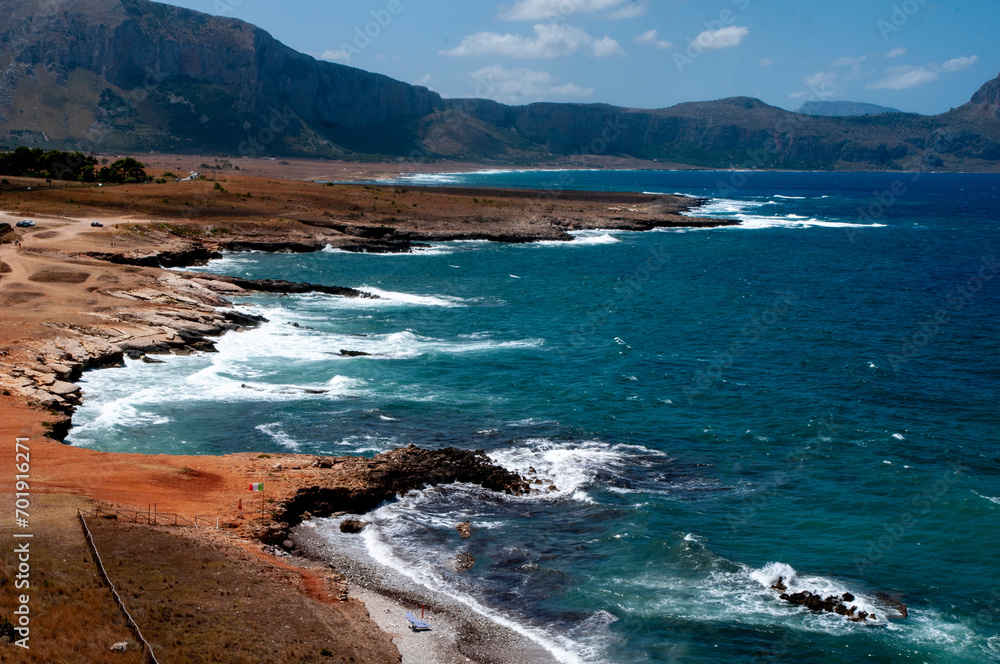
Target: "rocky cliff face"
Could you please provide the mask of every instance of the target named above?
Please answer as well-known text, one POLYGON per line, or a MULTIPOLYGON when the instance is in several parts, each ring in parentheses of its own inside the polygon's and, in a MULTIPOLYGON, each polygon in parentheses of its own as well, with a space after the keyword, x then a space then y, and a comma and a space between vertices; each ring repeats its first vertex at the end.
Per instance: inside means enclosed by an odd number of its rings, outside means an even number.
POLYGON ((1000 76, 988 82, 972 97, 971 101, 959 110, 967 112, 970 115, 989 120, 996 120, 1000 119, 1000 76))
POLYGON ((0 86, 0 119, 8 135, 24 134, 113 146, 131 141, 157 148, 202 148, 249 153, 287 152, 311 144, 316 152, 337 152, 336 130, 371 128, 422 116, 443 105, 437 93, 354 68, 318 61, 284 46, 262 30, 238 20, 216 17, 144 0, 67 0, 54 4, 39 0, 4 0, 5 26, 0 28, 0 63, 5 71, 0 86), (71 118, 81 114, 90 120, 85 130, 71 118))
POLYGON ((967 105, 941 116, 890 113, 860 117, 817 117, 791 113, 745 96, 647 111, 603 105, 538 103, 518 108, 476 99, 443 100, 434 92, 353 68, 320 61, 291 50, 251 24, 142 0, 3 0, 4 20, 0 27, 0 143, 98 151, 151 150, 239 155, 285 154, 343 157, 379 154, 418 159, 450 158, 520 163, 560 157, 626 156, 706 167, 896 169, 900 168, 995 169, 1000 158, 1000 78, 986 84, 967 105))

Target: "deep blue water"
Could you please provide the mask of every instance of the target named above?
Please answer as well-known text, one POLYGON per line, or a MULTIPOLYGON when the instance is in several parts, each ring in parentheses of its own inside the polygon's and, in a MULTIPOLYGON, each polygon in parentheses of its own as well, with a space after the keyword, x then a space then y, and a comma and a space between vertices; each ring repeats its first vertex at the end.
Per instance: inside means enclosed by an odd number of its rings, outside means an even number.
POLYGON ((376 256, 329 252, 306 255, 233 254, 211 264, 208 271, 376 289, 381 300, 346 300, 319 295, 249 298, 239 304, 271 320, 260 329, 222 338, 219 354, 167 358, 167 363, 89 373, 69 443, 109 450, 214 454, 248 450, 370 454, 405 444, 483 448, 505 466, 538 474, 541 495, 503 500, 466 486, 415 494, 379 509, 365 538, 372 555, 485 611, 515 621, 568 662, 1000 662, 1000 448, 998 444, 1000 175, 626 172, 495 173, 412 177, 392 184, 454 184, 672 192, 713 199, 703 213, 741 218, 743 227, 695 231, 581 233, 574 242, 511 246, 480 242, 441 243, 413 255, 376 256), (853 594, 882 624, 868 627, 786 605, 767 586, 781 575, 798 589, 853 594), (877 592, 902 597, 910 618, 886 622, 877 592), (451 571, 447 560, 468 549, 478 561, 468 574, 451 571), (453 526, 470 518, 475 536, 462 541, 453 526), (370 351, 372 357, 340 358, 340 349, 370 351))

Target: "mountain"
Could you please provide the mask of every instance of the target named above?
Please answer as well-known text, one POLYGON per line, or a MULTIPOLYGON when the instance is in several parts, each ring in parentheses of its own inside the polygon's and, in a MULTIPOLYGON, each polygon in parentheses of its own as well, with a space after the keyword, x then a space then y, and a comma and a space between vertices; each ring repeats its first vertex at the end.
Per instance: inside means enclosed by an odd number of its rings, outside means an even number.
POLYGON ((809 115, 831 117, 845 117, 870 115, 884 113, 901 113, 898 109, 863 102, 841 101, 807 101, 795 112, 809 115))
POLYGON ((0 125, 8 141, 51 142, 82 141, 95 149, 202 150, 269 152, 297 151, 336 154, 339 146, 364 136, 363 148, 376 152, 381 138, 374 130, 397 118, 424 116, 443 105, 439 94, 354 68, 319 61, 289 49, 262 30, 238 20, 217 17, 145 0, 3 0, 6 18, 0 30, 0 125), (345 138, 345 130, 360 130, 345 138))
POLYGON ((740 97, 648 110, 593 104, 539 103, 514 107, 483 99, 445 99, 430 90, 343 65, 320 61, 284 46, 262 30, 241 21, 142 0, 2 0, 5 19, 0 26, 0 143, 99 152, 153 151, 232 155, 285 155, 357 159, 463 160, 504 164, 526 164, 565 159, 595 163, 594 156, 626 157, 712 168, 859 169, 939 168, 949 170, 1000 170, 1000 78, 986 84, 967 104, 937 117, 895 112, 855 117, 821 117, 786 111, 752 98, 740 97))

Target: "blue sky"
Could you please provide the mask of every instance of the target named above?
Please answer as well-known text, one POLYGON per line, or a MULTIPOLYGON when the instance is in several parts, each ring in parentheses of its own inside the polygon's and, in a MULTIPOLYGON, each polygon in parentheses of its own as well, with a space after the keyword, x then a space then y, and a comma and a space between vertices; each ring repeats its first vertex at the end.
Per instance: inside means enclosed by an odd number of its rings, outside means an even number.
POLYGON ((1000 1, 990 0, 503 0, 499 2, 448 2, 436 0, 177 0, 168 3, 245 20, 261 27, 292 48, 320 58, 373 71, 432 88, 447 97, 478 96, 516 104, 542 100, 608 103, 648 109, 739 95, 757 97, 772 105, 794 110, 807 100, 845 100, 869 102, 932 115, 965 103, 980 86, 1000 72, 1000 1))

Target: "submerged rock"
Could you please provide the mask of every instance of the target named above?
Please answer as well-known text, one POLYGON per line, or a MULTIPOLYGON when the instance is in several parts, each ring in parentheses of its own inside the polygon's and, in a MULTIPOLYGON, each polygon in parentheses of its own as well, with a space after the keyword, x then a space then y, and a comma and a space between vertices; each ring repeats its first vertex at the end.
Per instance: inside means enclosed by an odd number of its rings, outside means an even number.
POLYGON ((369 524, 367 521, 352 519, 346 519, 340 523, 340 532, 354 534, 362 532, 369 524))
POLYGON ((808 591, 803 591, 789 594, 782 592, 779 597, 784 600, 794 605, 801 605, 814 612, 823 612, 834 613, 846 617, 854 622, 864 622, 870 619, 877 620, 876 614, 858 610, 857 606, 852 605, 848 608, 846 602, 853 602, 856 598, 850 593, 845 593, 841 596, 829 596, 825 597, 808 591))
POLYGON ((454 564, 457 571, 467 571, 473 567, 475 563, 475 558, 471 553, 463 552, 455 557, 454 564))

